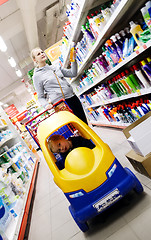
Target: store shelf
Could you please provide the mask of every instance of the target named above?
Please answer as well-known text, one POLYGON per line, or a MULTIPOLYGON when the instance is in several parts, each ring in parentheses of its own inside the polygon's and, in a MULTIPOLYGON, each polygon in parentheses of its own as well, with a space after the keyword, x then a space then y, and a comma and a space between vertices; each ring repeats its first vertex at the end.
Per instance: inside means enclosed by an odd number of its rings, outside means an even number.
MULTIPOLYGON (((83 72, 90 64, 92 61, 94 55, 100 47, 104 42, 104 41, 107 36, 107 34, 109 38, 109 33, 113 30, 120 21, 125 14, 128 13, 128 9, 132 8, 134 4, 134 1, 130 0, 122 0, 119 5, 116 9, 111 17, 103 29, 99 37, 95 43, 92 47, 91 51, 90 51, 82 65, 79 68, 77 76, 70 81, 70 83, 72 83, 78 79, 79 77, 83 72)), ((141 54, 138 52, 142 52, 146 50, 146 47, 144 43, 144 47, 133 54, 133 56, 127 58, 119 64, 118 65, 118 66, 113 68, 110 72, 110 76, 111 74, 111 73, 117 70, 139 54, 141 54)), ((139 9, 140 5, 139 1, 137 5, 135 3, 135 9, 133 10, 137 11, 139 9)), ((127 16, 127 19, 130 19, 131 15, 129 13, 127 16)), ((146 44, 149 48, 150 44, 151 43, 147 43, 149 44, 146 44)), ((105 75, 103 78, 106 77, 105 75)))
POLYGON ((93 0, 89 0, 87 1, 83 1, 80 7, 79 13, 78 14, 76 23, 74 25, 74 29, 72 34, 72 38, 71 36, 69 43, 69 47, 66 53, 66 56, 64 58, 64 62, 63 66, 64 68, 67 64, 69 59, 70 50, 70 47, 72 42, 76 42, 77 38, 78 39, 81 29, 82 24, 84 24, 86 17, 86 13, 87 15, 86 9, 89 9, 95 1, 93 0))
POLYGON ((151 92, 151 87, 149 88, 145 89, 147 88, 141 89, 139 90, 135 93, 124 95, 120 97, 116 97, 111 99, 101 101, 91 105, 85 106, 85 108, 91 108, 105 105, 121 101, 132 98, 145 95, 148 94, 150 94, 151 92))
POLYGON ((33 191, 34 187, 35 179, 37 171, 38 164, 38 160, 36 160, 33 170, 33 171, 27 185, 26 186, 26 194, 25 192, 24 197, 19 203, 21 206, 21 211, 19 215, 14 219, 12 221, 9 225, 6 232, 5 233, 9 240, 20 240, 24 239, 24 236, 27 222, 29 209, 30 204, 33 191))
POLYGON ((124 123, 121 125, 114 123, 116 122, 112 123, 113 122, 109 123, 105 123, 100 121, 92 121, 91 119, 90 124, 97 126, 111 127, 115 128, 124 129, 131 124, 127 123, 129 124, 124 123))
POLYGON ((3 129, 7 128, 7 125, 2 125, 4 126, 0 126, 0 130, 4 130, 3 129))
POLYGON ((0 147, 4 145, 4 144, 10 140, 11 140, 15 137, 13 136, 11 136, 6 139, 0 142, 0 147))
MULTIPOLYGON (((111 76, 120 70, 120 68, 127 65, 130 61, 134 60, 137 56, 141 54, 145 51, 149 49, 151 45, 151 40, 149 41, 141 47, 135 52, 134 52, 128 57, 116 66, 110 70, 110 71, 105 74, 100 76, 100 78, 96 79, 94 83, 88 86, 82 90, 83 91, 78 92, 74 89, 75 92, 77 96, 79 96, 90 89, 91 88, 105 80, 106 80, 111 76)), ((72 80, 71 84, 73 82, 72 80)))

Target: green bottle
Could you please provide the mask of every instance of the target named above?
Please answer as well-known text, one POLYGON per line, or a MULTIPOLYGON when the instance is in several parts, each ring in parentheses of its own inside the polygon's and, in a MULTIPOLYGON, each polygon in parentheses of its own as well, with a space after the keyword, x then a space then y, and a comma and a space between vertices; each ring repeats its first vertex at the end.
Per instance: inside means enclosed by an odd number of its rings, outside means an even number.
POLYGON ((126 76, 125 80, 128 85, 129 85, 132 90, 133 93, 136 92, 137 89, 131 78, 129 76, 129 71, 127 70, 125 70, 126 76))

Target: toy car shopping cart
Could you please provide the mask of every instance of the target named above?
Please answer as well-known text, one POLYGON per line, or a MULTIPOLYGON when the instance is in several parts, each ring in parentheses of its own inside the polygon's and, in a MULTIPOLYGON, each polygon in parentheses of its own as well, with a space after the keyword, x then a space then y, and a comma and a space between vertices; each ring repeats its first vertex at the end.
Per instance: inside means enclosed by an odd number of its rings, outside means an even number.
MULTIPOLYGON (((37 131, 38 125, 46 119, 50 117, 55 112, 64 111, 68 111, 72 112, 72 111, 69 107, 64 99, 62 99, 53 105, 53 110, 46 110, 37 115, 31 119, 27 122, 26 121, 25 126, 27 130, 38 146, 39 148, 40 146, 39 141, 37 137, 37 131)), ((60 129, 60 132, 57 134, 61 134, 63 130, 65 132, 67 132, 69 129, 71 132, 72 128, 69 126, 67 126, 61 131, 60 129)))
POLYGON ((123 168, 117 159, 116 159, 108 145, 102 141, 96 133, 85 123, 72 113, 65 111, 61 111, 53 114, 51 117, 46 119, 45 122, 40 123, 38 128, 37 135, 44 157, 54 177, 54 181, 59 188, 63 191, 70 204, 69 210, 76 223, 83 232, 89 230, 88 221, 89 220, 102 212, 118 201, 133 189, 139 194, 144 190, 141 184, 134 174, 127 168, 123 168), (89 139, 95 144, 95 148, 91 149, 84 147, 79 147, 70 151, 65 160, 65 165, 63 169, 59 170, 56 157, 49 149, 47 139, 57 131, 64 126, 69 124, 71 124, 82 137, 89 139))

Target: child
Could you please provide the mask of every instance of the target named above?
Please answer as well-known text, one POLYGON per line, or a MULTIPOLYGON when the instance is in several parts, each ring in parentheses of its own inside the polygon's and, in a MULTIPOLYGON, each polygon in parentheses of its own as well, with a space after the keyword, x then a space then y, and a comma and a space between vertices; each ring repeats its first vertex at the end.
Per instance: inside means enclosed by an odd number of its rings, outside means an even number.
POLYGON ((79 147, 86 147, 92 149, 95 147, 94 143, 93 143, 88 139, 86 139, 80 136, 72 137, 67 138, 69 139, 65 139, 64 136, 56 134, 53 134, 48 140, 48 145, 50 150, 54 153, 60 153, 63 158, 63 165, 59 167, 58 165, 58 167, 60 170, 64 168, 64 165, 65 159, 69 152, 73 149, 79 147))

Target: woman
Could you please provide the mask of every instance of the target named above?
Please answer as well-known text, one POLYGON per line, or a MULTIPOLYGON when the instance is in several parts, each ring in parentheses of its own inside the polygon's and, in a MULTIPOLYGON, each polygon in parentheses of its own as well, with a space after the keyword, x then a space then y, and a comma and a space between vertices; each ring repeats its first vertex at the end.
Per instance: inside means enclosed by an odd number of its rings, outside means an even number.
MULTIPOLYGON (((34 62, 37 66, 34 71, 33 79, 33 83, 38 96, 38 99, 41 105, 42 105, 47 109, 51 109, 53 104, 59 101, 60 99, 65 98, 65 100, 69 106, 72 110, 74 114, 86 123, 87 123, 87 120, 83 109, 80 101, 76 95, 74 93, 72 88, 68 82, 66 81, 65 77, 75 77, 77 74, 77 64, 75 60, 75 62, 71 62, 71 67, 70 69, 66 69, 59 66, 55 66, 53 65, 49 66, 46 62, 47 58, 44 52, 40 48, 36 48, 31 51, 31 56, 34 62), (45 95, 46 93, 51 101, 51 104, 46 100, 45 95), (58 82, 59 79, 59 84, 58 82)), ((75 57, 75 52, 74 55, 75 57)))

